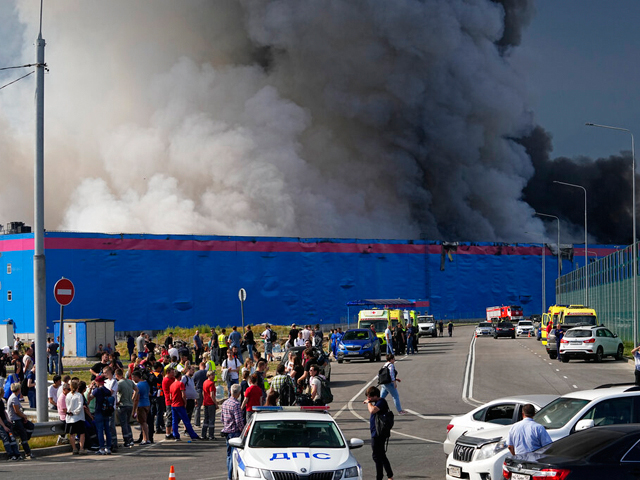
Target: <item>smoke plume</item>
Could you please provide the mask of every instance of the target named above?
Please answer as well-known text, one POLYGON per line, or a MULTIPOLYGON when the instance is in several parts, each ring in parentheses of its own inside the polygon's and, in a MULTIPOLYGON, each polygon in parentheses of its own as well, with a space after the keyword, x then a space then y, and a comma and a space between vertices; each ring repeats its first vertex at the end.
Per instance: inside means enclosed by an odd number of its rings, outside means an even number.
MULTIPOLYGON (((520 43, 522 30, 533 17, 532 0, 405 0, 389 2, 374 0, 330 1, 292 0, 90 1, 59 0, 45 3, 43 30, 50 73, 46 76, 46 228, 84 231, 408 238, 521 241, 523 231, 543 232, 543 225, 527 202, 538 205, 531 193, 540 174, 533 169, 548 167, 548 157, 529 158, 535 148, 534 122, 520 75, 510 63, 510 53, 520 43)), ((33 80, 25 80, 0 92, 0 160, 6 179, 0 186, 0 221, 29 219, 32 206, 33 80)), ((0 34, 11 53, 3 62, 31 63, 40 2, 17 0, 13 11, 3 8, 12 27, 0 34)))

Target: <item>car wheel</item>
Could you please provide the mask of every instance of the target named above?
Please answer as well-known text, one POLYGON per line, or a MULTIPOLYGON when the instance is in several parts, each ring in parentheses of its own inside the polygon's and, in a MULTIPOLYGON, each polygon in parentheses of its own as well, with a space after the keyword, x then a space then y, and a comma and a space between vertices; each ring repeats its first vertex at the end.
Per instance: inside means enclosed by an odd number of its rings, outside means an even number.
POLYGON ((379 362, 381 361, 381 354, 379 351, 376 357, 376 361, 379 362))
POLYGON ((595 362, 599 363, 602 362, 603 356, 603 351, 602 347, 598 347, 598 348, 595 355, 595 362))
POLYGON ((437 332, 433 332, 432 335, 433 338, 436 338, 437 336, 437 332))
POLYGON ((569 361, 570 360, 568 355, 562 355, 561 357, 561 361, 564 363, 568 363, 569 361))
POLYGON ((549 352, 549 358, 553 360, 557 359, 557 352, 549 352))
POLYGON ((511 338, 514 339, 517 337, 514 335, 512 335, 511 338))
POLYGON ((494 335, 493 338, 496 339, 498 338, 497 335, 494 335))
POLYGON ((369 362, 374 362, 375 360, 375 354, 374 356, 373 351, 369 359, 371 361, 369 362))
POLYGON ((619 345, 615 358, 618 361, 623 359, 624 349, 623 345, 619 345))
POLYGON ((342 358, 338 358, 337 361, 339 364, 342 364, 344 360, 342 358))

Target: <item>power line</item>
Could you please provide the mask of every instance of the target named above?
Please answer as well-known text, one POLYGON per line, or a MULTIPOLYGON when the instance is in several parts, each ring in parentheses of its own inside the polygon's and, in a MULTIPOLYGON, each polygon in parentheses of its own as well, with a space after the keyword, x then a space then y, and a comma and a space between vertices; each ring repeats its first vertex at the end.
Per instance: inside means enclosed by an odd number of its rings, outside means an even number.
POLYGON ((38 64, 25 64, 25 65, 6 67, 0 67, 0 71, 14 69, 31 67, 36 66, 38 66, 38 64))
POLYGON ((0 90, 5 88, 25 78, 34 73, 36 72, 34 71, 32 71, 27 74, 2 86, 0 86, 0 90))

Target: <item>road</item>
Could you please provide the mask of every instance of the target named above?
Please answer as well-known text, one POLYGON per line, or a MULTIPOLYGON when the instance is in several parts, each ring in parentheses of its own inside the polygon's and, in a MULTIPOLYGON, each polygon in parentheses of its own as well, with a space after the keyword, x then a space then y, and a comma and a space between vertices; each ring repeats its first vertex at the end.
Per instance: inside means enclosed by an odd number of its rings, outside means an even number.
MULTIPOLYGON (((467 412, 479 403, 510 394, 545 393, 564 394, 573 391, 592 388, 601 384, 633 381, 633 365, 608 359, 601 363, 574 361, 566 364, 548 359, 541 344, 533 338, 503 339, 479 338, 474 341, 472 327, 458 327, 453 337, 423 338, 419 354, 400 359, 396 364, 401 382, 399 389, 403 407, 412 413, 406 416, 396 416, 396 425, 387 451, 397 479, 444 479, 445 458, 442 447, 449 417, 467 412), (473 362, 467 362, 472 352, 473 362)), ((135 447, 120 455, 79 457, 68 454, 42 458, 18 465, 6 462, 0 465, 0 474, 32 479, 49 479, 53 473, 65 479, 85 479, 89 475, 111 478, 126 475, 133 479, 159 479, 167 477, 171 464, 175 467, 176 479, 225 479, 225 448, 223 439, 214 442, 198 443, 159 442, 149 447, 135 447)), ((332 389, 334 400, 331 409, 346 437, 368 439, 368 412, 362 403, 365 388, 374 383, 380 363, 358 361, 332 365, 332 389)), ((375 477, 368 442, 364 448, 352 451, 364 469, 366 480, 375 477)))

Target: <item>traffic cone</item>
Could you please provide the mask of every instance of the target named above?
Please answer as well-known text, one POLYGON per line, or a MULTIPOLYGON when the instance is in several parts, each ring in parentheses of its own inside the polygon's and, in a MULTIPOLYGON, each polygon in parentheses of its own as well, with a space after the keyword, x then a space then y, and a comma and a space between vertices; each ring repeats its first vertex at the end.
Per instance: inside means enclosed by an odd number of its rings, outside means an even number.
POLYGON ((174 466, 170 466, 170 470, 168 479, 171 480, 176 478, 174 468, 174 466))

